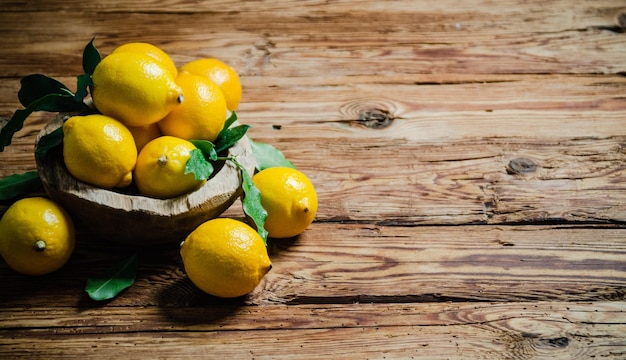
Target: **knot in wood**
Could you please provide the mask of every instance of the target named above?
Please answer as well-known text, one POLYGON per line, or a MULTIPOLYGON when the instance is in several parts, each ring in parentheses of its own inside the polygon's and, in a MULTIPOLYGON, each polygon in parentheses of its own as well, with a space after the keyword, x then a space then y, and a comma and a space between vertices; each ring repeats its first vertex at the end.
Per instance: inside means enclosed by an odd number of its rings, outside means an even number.
POLYGON ((562 348, 567 347, 569 344, 569 339, 566 337, 559 337, 555 338, 547 339, 547 342, 550 346, 562 348))
POLYGON ((394 120, 389 111, 381 109, 369 109, 371 110, 362 111, 357 121, 364 126, 369 128, 376 129, 380 129, 385 128, 391 125, 394 120))
POLYGON ((532 160, 524 158, 517 158, 510 161, 507 166, 507 173, 512 174, 518 174, 531 173, 536 171, 537 166, 532 160))

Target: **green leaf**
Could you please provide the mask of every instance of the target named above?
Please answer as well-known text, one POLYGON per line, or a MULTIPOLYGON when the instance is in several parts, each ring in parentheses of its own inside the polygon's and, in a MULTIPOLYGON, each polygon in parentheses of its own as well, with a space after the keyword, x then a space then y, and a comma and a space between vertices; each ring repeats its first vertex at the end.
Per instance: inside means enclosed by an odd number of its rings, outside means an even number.
POLYGON ((219 134, 215 141, 215 151, 219 153, 221 151, 229 148, 242 138, 250 127, 249 125, 240 125, 235 127, 224 130, 219 134))
POLYGON ((111 299, 118 295, 119 293, 133 284, 135 280, 138 267, 137 254, 133 254, 132 256, 115 265, 110 268, 100 277, 87 279, 85 290, 88 294, 90 298, 97 301, 101 301, 111 299))
POLYGON ((215 147, 213 143, 207 140, 188 140, 195 146, 202 151, 205 157, 206 158, 213 161, 216 161, 218 157, 216 150, 215 152, 215 147))
POLYGON ((191 151, 190 157, 186 163, 185 170, 185 174, 192 173, 194 174, 196 180, 200 181, 208 179, 214 171, 213 165, 206 159, 204 154, 201 149, 195 149, 191 151))
POLYGON ((257 231, 267 246, 267 241, 268 233, 264 227, 267 216, 267 212, 262 205, 261 200, 261 194, 257 187, 254 184, 250 175, 244 167, 234 159, 230 159, 240 170, 242 174, 242 187, 244 194, 242 201, 242 206, 245 214, 252 219, 256 227, 257 231))
POLYGON ((101 61, 101 56, 99 52, 96 48, 94 44, 95 36, 86 46, 83 52, 82 67, 86 74, 92 75, 96 67, 101 61))
POLYGON ((62 144, 63 142, 63 129, 64 128, 60 127, 49 134, 42 137, 39 141, 35 150, 35 155, 39 158, 43 158, 47 153, 51 149, 62 144))
POLYGON ((82 74, 77 77, 77 90, 74 96, 74 100, 77 102, 82 102, 87 95, 88 91, 88 88, 92 83, 91 75, 87 74, 82 74))
MULTIPOLYGON (((51 107, 55 104, 59 104, 60 99, 73 98, 73 95, 53 94, 49 94, 31 103, 26 109, 17 109, 11 118, 0 131, 0 152, 4 150, 4 147, 10 145, 14 133, 22 129, 24 122, 29 115, 36 111, 51 107)), ((72 99, 72 103, 76 104, 72 99)))
POLYGON ((30 171, 24 173, 11 175, 0 180, 0 200, 9 200, 21 194, 27 194, 38 190, 41 186, 41 181, 37 171, 30 171))
MULTIPOLYGON (((230 128, 231 125, 237 121, 237 116, 235 111, 234 110, 226 121, 222 130, 220 131, 222 132, 230 128)), ((221 134, 218 134, 218 138, 219 136, 221 134)))
MULTIPOLYGON (((64 95, 71 99, 73 98, 73 94, 65 85, 54 79, 41 74, 32 74, 20 79, 21 87, 18 93, 18 99, 23 106, 27 108, 33 103, 46 96, 51 94, 64 95)), ((42 106, 37 110, 52 111, 65 111, 63 110, 59 110, 55 105, 57 104, 46 104, 46 106, 42 106)))
POLYGON ((251 139, 249 139, 254 155, 256 159, 256 169, 260 171, 267 168, 276 167, 284 167, 295 168, 292 162, 286 159, 282 152, 281 152, 273 146, 269 144, 258 142, 256 142, 251 139))
POLYGON ((233 130, 229 127, 237 121, 237 117, 236 112, 233 111, 229 117, 226 121, 223 128, 222 129, 218 134, 215 140, 215 144, 218 144, 218 142, 223 142, 225 138, 231 136, 232 131, 233 130))

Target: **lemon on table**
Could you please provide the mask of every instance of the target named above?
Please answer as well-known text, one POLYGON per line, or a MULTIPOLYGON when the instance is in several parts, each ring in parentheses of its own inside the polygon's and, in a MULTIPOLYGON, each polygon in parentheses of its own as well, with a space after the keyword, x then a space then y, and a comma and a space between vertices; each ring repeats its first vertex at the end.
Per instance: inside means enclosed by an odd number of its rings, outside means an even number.
POLYGON ((63 158, 68 171, 77 179, 86 183, 106 189, 127 186, 132 182, 132 171, 136 164, 137 150, 132 134, 122 123, 110 117, 98 114, 83 116, 73 116, 66 121, 63 126, 64 139, 63 144, 63 158))
POLYGON ((269 237, 278 238, 293 237, 303 232, 314 220, 318 205, 316 192, 312 183, 303 173, 295 169, 286 167, 274 167, 265 169, 254 175, 252 180, 261 193, 261 203, 268 214, 265 225, 269 237))
POLYGON ((136 146, 138 152, 149 142, 163 135, 158 126, 158 123, 152 123, 147 125, 141 126, 129 126, 127 127, 133 136, 136 146))
POLYGON ((237 72, 231 67, 220 60, 213 58, 204 58, 200 59, 197 59, 183 65, 180 70, 187 71, 191 73, 205 76, 209 78, 220 87, 226 100, 227 106, 230 111, 236 110, 241 100, 242 94, 242 86, 237 72))
POLYGON ((66 264, 74 249, 75 243, 75 232, 74 225, 70 217, 63 208, 51 200, 41 197, 33 197, 19 200, 12 204, 2 217, 0 221, 0 254, 11 269, 27 275, 43 275, 57 270, 66 264))
POLYGON ((227 114, 226 102, 222 93, 218 86, 209 79, 203 76, 197 75, 181 70, 176 80, 177 84, 181 87, 185 95, 185 99, 184 103, 174 109, 164 118, 157 123, 164 134, 189 140, 194 139, 213 141, 224 126, 226 120, 227 114))
POLYGON ((197 148, 192 143, 186 140, 170 136, 162 136, 151 141, 144 146, 137 157, 137 163, 134 172, 134 177, 135 183, 140 193, 146 196, 163 199, 176 197, 194 191, 204 184, 207 180, 197 180, 192 172, 185 174, 186 164, 191 155, 191 151, 197 148))
POLYGON ((165 51, 158 47, 152 44, 144 42, 130 42, 122 45, 113 50, 112 53, 127 52, 132 52, 137 53, 144 54, 149 56, 158 62, 163 68, 167 70, 171 73, 173 77, 177 77, 177 68, 175 64, 169 55, 165 51))
POLYGON ((217 218, 203 223, 190 234, 181 245, 180 251, 185 271, 192 282, 203 291, 212 295, 225 298, 239 297, 249 293, 255 289, 265 275, 271 268, 271 263, 263 240, 256 231, 246 224, 240 221, 228 218, 217 218))
POLYGON ((155 59, 145 54, 128 51, 119 51, 106 56, 96 67, 92 76, 92 98, 95 106, 101 113, 117 119, 128 126, 142 126, 159 121, 184 100, 183 93, 180 87, 176 84, 174 75, 155 59))

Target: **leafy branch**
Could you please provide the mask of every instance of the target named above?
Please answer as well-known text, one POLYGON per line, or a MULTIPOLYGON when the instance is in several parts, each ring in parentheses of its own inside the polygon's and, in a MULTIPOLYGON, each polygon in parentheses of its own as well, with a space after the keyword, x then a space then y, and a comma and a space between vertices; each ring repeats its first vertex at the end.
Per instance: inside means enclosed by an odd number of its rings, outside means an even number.
POLYGON ((24 109, 17 109, 4 127, 0 131, 0 153, 6 146, 10 145, 14 134, 23 128, 24 123, 31 114, 38 111, 57 112, 79 112, 92 110, 83 101, 91 84, 91 74, 100 61, 100 55, 93 43, 93 38, 83 51, 83 69, 86 73, 77 77, 77 90, 74 94, 69 88, 57 80, 41 74, 32 74, 20 79, 21 86, 18 92, 18 98, 24 109))
POLYGON ((193 173, 197 180, 203 180, 207 179, 212 175, 214 168, 213 163, 217 161, 229 161, 234 164, 238 168, 242 175, 242 189, 244 193, 242 204, 244 212, 254 223, 258 233, 267 244, 267 232, 264 227, 267 214, 261 203, 260 191, 256 187, 253 182, 251 176, 243 165, 238 162, 235 157, 219 157, 218 153, 229 148, 239 141, 246 133, 250 126, 248 125, 239 125, 231 128, 237 119, 236 113, 232 112, 231 116, 227 120, 222 130, 218 135, 213 143, 206 140, 190 140, 197 147, 192 152, 191 156, 186 165, 185 173, 193 173))

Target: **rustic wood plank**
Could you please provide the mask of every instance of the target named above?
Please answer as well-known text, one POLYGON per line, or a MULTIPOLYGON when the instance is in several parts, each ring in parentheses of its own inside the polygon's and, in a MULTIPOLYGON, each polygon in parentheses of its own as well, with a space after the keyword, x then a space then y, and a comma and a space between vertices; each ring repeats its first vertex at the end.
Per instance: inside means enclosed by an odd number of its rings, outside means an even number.
MULTIPOLYGON (((392 14, 409 11, 455 16, 462 18, 474 18, 478 14, 489 14, 494 20, 510 18, 510 22, 525 20, 534 20, 546 26, 560 25, 573 27, 577 24, 590 25, 606 20, 616 20, 611 17, 625 6, 618 0, 583 0, 573 3, 567 0, 552 0, 549 7, 542 6, 540 1, 505 0, 494 3, 483 0, 473 0, 460 3, 450 0, 417 3, 412 0, 396 0, 390 3, 368 0, 351 1, 343 0, 330 3, 320 0, 300 0, 297 7, 279 0, 245 1, 235 2, 227 0, 216 0, 191 4, 183 0, 156 1, 152 0, 141 0, 130 3, 122 0, 108 0, 105 6, 101 4, 76 0, 48 0, 44 2, 20 1, 5 2, 3 12, 11 12, 77 10, 111 13, 139 12, 160 13, 190 13, 194 12, 227 13, 268 13, 275 14, 279 12, 281 16, 319 16, 326 14, 328 19, 335 19, 350 13, 365 13, 370 12, 379 14, 381 18, 389 20, 388 12, 392 14), (580 19, 574 15, 582 12, 588 15, 580 19)), ((486 23, 482 27, 487 27, 492 23, 486 23)), ((434 22, 438 19, 430 19, 434 22)))
POLYGON ((175 59, 181 61, 210 54, 231 61, 244 74, 301 77, 331 73, 351 76, 375 73, 382 74, 477 73, 618 73, 626 71, 626 54, 619 17, 626 9, 619 0, 601 2, 584 1, 575 6, 569 1, 552 1, 549 9, 534 2, 516 1, 485 5, 483 1, 469 2, 463 7, 456 3, 448 8, 439 4, 417 6, 409 1, 385 6, 384 11, 370 3, 355 10, 353 3, 327 5, 317 2, 295 7, 275 2, 229 4, 221 7, 210 2, 205 12, 194 6, 193 12, 178 3, 168 6, 158 2, 131 4, 117 2, 107 7, 85 3, 54 3, 6 12, 0 30, 5 36, 5 46, 0 51, 0 74, 15 76, 51 70, 46 64, 56 64, 51 75, 62 76, 80 71, 80 51, 91 36, 97 36, 103 49, 109 51, 116 45, 139 38, 156 43, 175 54, 175 59), (152 35, 142 30, 157 25, 161 31, 152 35), (286 5, 290 9, 278 11, 286 5), (38 29, 31 28, 37 22, 38 29))
MULTIPOLYGON (((365 303, 462 301, 582 301, 625 300, 626 278, 626 241, 621 227, 609 226, 592 227, 570 226, 427 226, 411 227, 314 223, 299 239, 270 241, 270 257, 273 263, 273 269, 254 292, 238 302, 252 304, 365 303)), ((24 277, 11 272, 4 263, 0 264, 0 280, 3 284, 0 302, 8 306, 45 306, 50 302, 49 295, 56 294, 58 303, 79 308, 95 306, 83 291, 87 277, 100 275, 109 265, 133 253, 134 249, 114 245, 81 236, 75 254, 66 267, 56 273, 37 278, 24 277)), ((108 304, 112 306, 152 306, 180 307, 220 303, 218 299, 205 295, 190 282, 184 273, 177 249, 158 251, 147 249, 140 251, 140 267, 135 285, 108 304)))
POLYGON ((77 355, 101 358, 117 355, 121 351, 127 356, 138 356, 159 346, 159 357, 226 356, 253 358, 298 358, 309 357, 358 358, 380 357, 391 358, 421 358, 428 359, 440 357, 496 359, 526 357, 547 357, 578 359, 607 356, 616 357, 624 355, 623 333, 626 329, 625 307, 623 302, 572 303, 539 303, 534 304, 520 303, 398 304, 368 304, 285 306, 280 305, 253 307, 230 305, 176 309, 151 307, 145 308, 114 307, 85 309, 79 312, 64 307, 30 308, 5 308, 0 311, 0 356, 39 358, 73 358, 77 355))
POLYGON ((624 221, 624 169, 623 137, 606 139, 586 138, 568 140, 541 141, 524 139, 500 138, 473 140, 433 145, 429 144, 413 145, 400 140, 355 141, 326 145, 301 139, 299 148, 278 144, 279 148, 292 149, 284 152, 311 175, 313 182, 328 199, 318 214, 320 220, 371 220, 388 222, 435 223, 485 223, 550 221, 624 221), (536 169, 521 173, 510 169, 520 159, 527 159, 536 169), (339 157, 350 159, 350 163, 337 169, 331 159, 339 157), (328 155, 313 157, 321 152, 328 155), (319 162, 305 161, 314 158, 319 162))
MULTIPOLYGON (((377 139, 346 142, 340 140, 321 144, 316 138, 286 142, 278 141, 274 143, 303 171, 309 174, 320 195, 319 221, 372 221, 383 224, 400 224, 417 223, 426 224, 509 223, 551 221, 592 222, 626 222, 626 205, 624 187, 626 181, 625 154, 623 147, 626 137, 620 136, 603 139, 592 138, 545 140, 538 143, 535 139, 500 138, 469 140, 439 144, 411 144, 401 140, 377 139), (351 159, 349 164, 338 168, 330 159, 343 158, 351 159), (523 163, 532 169, 514 169, 523 163)), ((6 156, 16 164, 11 173, 32 169, 25 160, 32 160, 32 145, 18 147, 23 153, 8 152, 6 156)), ((7 161, 7 169, 13 162, 7 161)))

